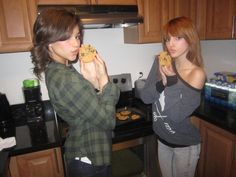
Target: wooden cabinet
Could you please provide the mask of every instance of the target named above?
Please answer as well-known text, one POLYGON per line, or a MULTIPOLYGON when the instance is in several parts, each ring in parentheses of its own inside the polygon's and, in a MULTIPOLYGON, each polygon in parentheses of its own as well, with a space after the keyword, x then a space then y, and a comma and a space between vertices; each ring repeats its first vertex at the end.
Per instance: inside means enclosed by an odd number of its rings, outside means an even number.
POLYGON ((135 0, 37 0, 37 3, 40 5, 51 5, 49 4, 59 5, 68 4, 66 5, 73 4, 92 4, 96 5, 98 4, 103 5, 101 4, 106 5, 136 5, 137 3, 137 1, 135 0))
POLYGON ((205 5, 206 15, 205 24, 202 24, 205 26, 206 30, 205 39, 232 39, 232 38, 236 39, 236 11, 236 1, 234 0, 204 0, 205 5))
POLYGON ((202 23, 202 19, 205 15, 203 11, 202 13, 203 4, 204 5, 201 1, 202 0, 169 0, 169 8, 168 13, 169 19, 171 19, 177 17, 184 16, 188 17, 192 20, 196 27, 199 34, 200 38, 204 38, 204 29, 201 23, 202 23))
POLYGON ((201 22, 198 18, 199 16, 198 12, 201 7, 201 3, 197 0, 138 0, 139 14, 144 17, 144 23, 137 26, 126 28, 124 30, 124 39, 125 43, 142 43, 161 42, 162 34, 162 28, 167 22, 169 20, 176 17, 183 16, 190 17, 195 24, 199 32, 200 36, 203 36, 201 30, 202 32, 202 27, 200 23, 201 22))
POLYGON ((230 133, 212 124, 200 119, 201 118, 193 117, 193 119, 200 131, 202 140, 201 151, 200 157, 197 170, 196 173, 196 177, 235 177, 235 165, 236 163, 234 158, 236 141, 236 135, 230 133))
POLYGON ((11 177, 64 177, 64 171, 61 152, 60 148, 53 148, 55 149, 51 149, 40 151, 35 152, 27 154, 15 156, 11 157, 10 162, 9 168, 10 168, 11 177))
POLYGON ((5 52, 14 52, 29 51, 29 50, 32 46, 32 29, 34 21, 36 17, 36 4, 34 0, 0 0, 0 53, 5 52))
POLYGON ((168 17, 166 15, 166 11, 168 11, 168 8, 166 4, 167 1, 163 0, 138 0, 138 8, 139 13, 144 19, 144 23, 140 24, 137 25, 139 26, 134 26, 126 28, 124 28, 124 42, 127 43, 148 43, 161 42, 161 36, 163 24, 167 21, 168 17))

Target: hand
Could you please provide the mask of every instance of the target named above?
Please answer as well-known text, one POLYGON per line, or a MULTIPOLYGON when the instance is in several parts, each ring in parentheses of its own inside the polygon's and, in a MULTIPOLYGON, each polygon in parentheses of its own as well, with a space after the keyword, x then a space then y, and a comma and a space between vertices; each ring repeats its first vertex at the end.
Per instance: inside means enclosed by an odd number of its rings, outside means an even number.
POLYGON ((168 66, 165 66, 160 64, 160 60, 158 60, 159 62, 159 69, 162 79, 163 85, 166 86, 167 84, 167 76, 172 76, 176 75, 176 74, 173 69, 172 65, 168 66))
POLYGON ((99 85, 97 77, 96 69, 95 64, 95 62, 84 63, 84 62, 80 60, 80 69, 81 73, 85 79, 86 79, 95 87, 93 88, 99 89, 99 85))
POLYGON ((99 88, 101 91, 104 86, 105 85, 106 85, 109 79, 108 78, 107 70, 106 67, 105 63, 97 53, 95 60, 94 61, 96 69, 96 74, 99 85, 99 88))

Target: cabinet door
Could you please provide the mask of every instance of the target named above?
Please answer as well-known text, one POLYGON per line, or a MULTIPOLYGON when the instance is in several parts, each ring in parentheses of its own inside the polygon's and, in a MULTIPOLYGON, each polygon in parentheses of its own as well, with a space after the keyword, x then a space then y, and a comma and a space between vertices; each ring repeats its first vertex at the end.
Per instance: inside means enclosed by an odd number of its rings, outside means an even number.
POLYGON ((200 38, 204 38, 204 34, 203 36, 202 31, 203 30, 201 24, 200 25, 201 21, 202 15, 204 15, 201 10, 201 4, 202 6, 201 0, 169 0, 169 18, 171 19, 177 17, 184 16, 188 17, 192 20, 196 27, 198 31, 200 38))
POLYGON ((10 166, 9 166, 11 174, 11 177, 64 177, 64 173, 62 159, 61 152, 59 148, 55 148, 57 149, 52 149, 41 151, 36 152, 22 155, 11 157, 10 162, 10 166))
POLYGON ((225 177, 230 176, 230 172, 232 164, 233 157, 232 156, 233 150, 233 146, 235 139, 234 135, 231 134, 213 125, 203 121, 201 121, 201 127, 202 145, 201 154, 199 164, 199 176, 202 177, 225 177))
POLYGON ((234 0, 206 0, 206 25, 205 23, 206 29, 206 39, 231 39, 235 29, 234 28, 233 23, 235 26, 235 21, 236 1, 234 0))
POLYGON ((168 11, 168 7, 166 5, 166 1, 164 0, 138 0, 137 3, 138 1, 139 14, 144 18, 144 22, 142 24, 138 24, 138 26, 128 27, 129 28, 124 28, 124 42, 127 43, 144 43, 161 42, 161 34, 163 25, 166 21, 169 18, 165 16, 168 11))
POLYGON ((32 26, 36 17, 36 5, 34 0, 0 0, 0 52, 9 52, 28 51, 32 46, 32 26))

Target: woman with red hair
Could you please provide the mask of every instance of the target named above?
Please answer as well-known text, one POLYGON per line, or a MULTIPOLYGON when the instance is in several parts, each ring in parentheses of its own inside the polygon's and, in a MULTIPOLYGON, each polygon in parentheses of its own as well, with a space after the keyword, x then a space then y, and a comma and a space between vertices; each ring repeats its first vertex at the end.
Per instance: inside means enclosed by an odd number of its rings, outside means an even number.
POLYGON ((200 41, 195 27, 190 19, 185 17, 179 17, 169 21, 164 27, 163 32, 163 48, 172 59, 172 64, 168 65, 161 65, 159 58, 155 60, 147 79, 146 83, 142 92, 141 97, 144 102, 148 104, 152 103, 153 119, 153 129, 157 136, 158 142, 158 155, 161 171, 163 177, 194 177, 194 175, 200 152, 201 142, 200 134, 198 130, 190 121, 190 117, 194 110, 199 106, 201 97, 201 91, 204 85, 206 76, 203 67, 203 62, 200 49, 200 41))

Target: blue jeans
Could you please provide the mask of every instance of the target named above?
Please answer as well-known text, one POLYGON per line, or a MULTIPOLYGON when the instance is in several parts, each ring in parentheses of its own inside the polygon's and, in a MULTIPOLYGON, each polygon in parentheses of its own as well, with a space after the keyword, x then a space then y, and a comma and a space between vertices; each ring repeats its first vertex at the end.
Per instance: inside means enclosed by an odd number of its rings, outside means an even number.
POLYGON ((96 166, 82 162, 79 160, 72 160, 71 162, 67 164, 67 177, 111 177, 111 166, 96 166))
POLYGON ((158 155, 161 171, 162 173, 162 177, 194 177, 197 164, 199 158, 201 145, 200 144, 186 147, 174 148, 168 146, 159 141, 158 142, 158 155))

